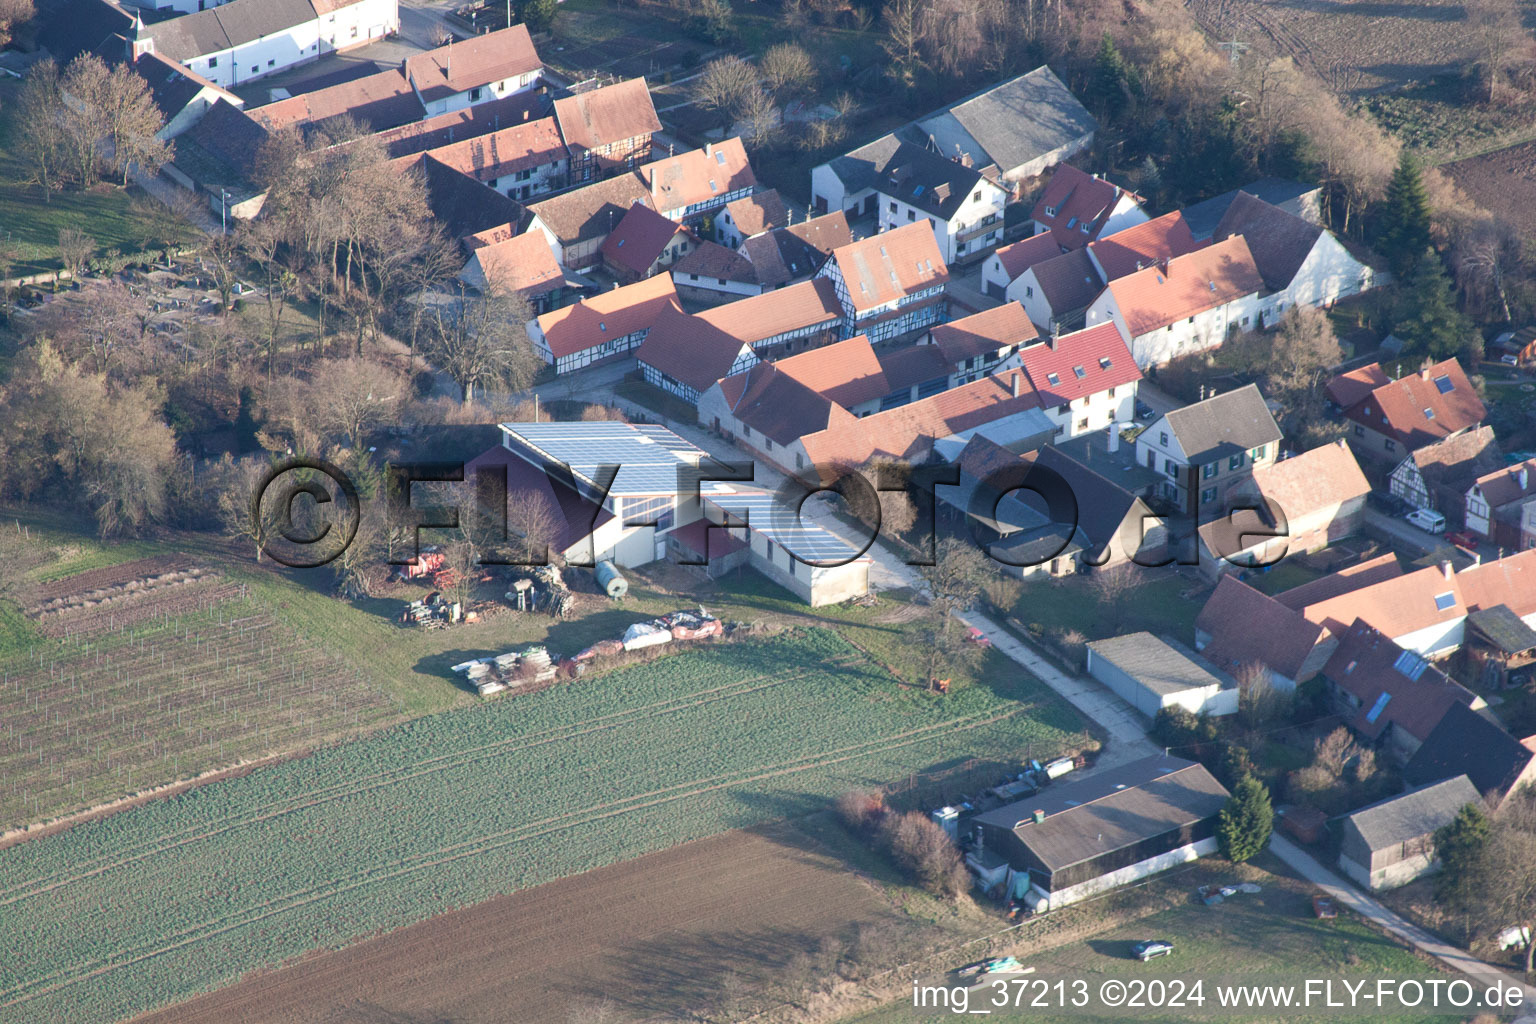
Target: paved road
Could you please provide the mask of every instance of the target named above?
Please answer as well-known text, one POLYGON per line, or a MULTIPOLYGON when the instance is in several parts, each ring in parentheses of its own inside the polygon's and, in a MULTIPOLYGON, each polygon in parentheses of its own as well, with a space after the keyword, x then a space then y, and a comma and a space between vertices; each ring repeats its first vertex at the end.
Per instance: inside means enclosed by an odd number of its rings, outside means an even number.
MULTIPOLYGON (((1274 834, 1270 846, 1272 851, 1305 878, 1335 898, 1340 904, 1444 963, 1448 966, 1467 975, 1480 985, 1519 985, 1524 989, 1526 1005, 1536 1006, 1536 989, 1524 984, 1506 972, 1483 961, 1412 924, 1378 902, 1362 893, 1283 836, 1274 834)), ((1526 1014, 1520 1021, 1536 1019, 1526 1014)))

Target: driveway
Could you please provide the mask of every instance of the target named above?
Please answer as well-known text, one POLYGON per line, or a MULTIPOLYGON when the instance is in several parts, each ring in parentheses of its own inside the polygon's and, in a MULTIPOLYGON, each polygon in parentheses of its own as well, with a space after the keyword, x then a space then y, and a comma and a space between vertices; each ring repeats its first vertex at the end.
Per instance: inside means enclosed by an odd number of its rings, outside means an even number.
MULTIPOLYGON (((1271 838, 1270 849, 1299 874, 1335 898, 1337 902, 1448 966, 1467 975, 1482 986, 1500 985, 1505 987, 1517 985, 1524 989, 1526 1006, 1536 1006, 1536 989, 1522 983, 1515 977, 1434 936, 1409 922, 1352 886, 1286 838, 1277 833, 1271 838)), ((1517 1019, 1522 1022, 1536 1019, 1528 1012, 1517 1019)))

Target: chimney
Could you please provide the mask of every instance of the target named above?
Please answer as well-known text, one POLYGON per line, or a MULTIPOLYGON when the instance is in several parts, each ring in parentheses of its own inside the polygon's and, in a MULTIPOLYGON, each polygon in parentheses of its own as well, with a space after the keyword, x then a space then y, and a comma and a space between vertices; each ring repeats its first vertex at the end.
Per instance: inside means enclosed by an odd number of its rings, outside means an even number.
POLYGON ((1107 441, 1107 451, 1115 454, 1118 450, 1119 439, 1118 422, 1111 421, 1108 426, 1107 441))
POLYGON ((1206 392, 1207 388, 1205 384, 1201 383, 1199 391, 1200 401, 1204 401, 1206 397, 1206 392))
POLYGON ((1047 343, 1052 351, 1056 350, 1061 333, 1060 320, 1053 319, 1051 323, 1051 333, 1047 343))
MULTIPOLYGON (((525 108, 523 112, 523 121, 527 121, 529 119, 531 111, 525 108)), ((499 121, 499 114, 498 119, 499 121)))
POLYGON ((1020 396, 1021 386, 1020 380, 1021 374, 1017 371, 1013 374, 1011 384, 1012 396, 1016 398, 1020 396))
POLYGON ((1527 467, 1523 466, 1518 470, 1518 480, 1519 486, 1522 492, 1527 491, 1529 484, 1529 472, 1527 467))
POLYGON ((1451 561, 1447 560, 1441 563, 1442 574, 1447 581, 1452 580, 1454 576, 1454 569, 1451 561))

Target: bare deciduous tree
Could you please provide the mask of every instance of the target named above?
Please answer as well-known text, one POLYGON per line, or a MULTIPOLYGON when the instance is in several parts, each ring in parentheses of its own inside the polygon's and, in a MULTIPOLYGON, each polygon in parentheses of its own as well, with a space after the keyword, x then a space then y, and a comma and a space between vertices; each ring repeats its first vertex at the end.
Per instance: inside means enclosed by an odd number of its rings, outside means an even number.
POLYGON ((477 390, 499 389, 511 392, 521 391, 531 385, 542 364, 526 337, 526 325, 531 313, 525 300, 515 295, 464 296, 455 306, 439 306, 430 313, 427 354, 462 390, 462 399, 466 404, 473 402, 477 390))
POLYGON ((59 187, 66 157, 60 121, 63 107, 60 73, 57 65, 50 57, 34 65, 28 73, 17 103, 15 146, 25 162, 30 181, 40 186, 45 204, 50 200, 52 191, 59 187))
POLYGON ((750 64, 733 54, 709 62, 693 85, 693 94, 698 105, 704 109, 716 112, 721 116, 724 128, 728 130, 755 93, 761 93, 757 70, 750 64))
POLYGON ((318 426, 341 446, 354 448, 361 444, 367 431, 380 424, 391 420, 406 397, 407 383, 403 375, 393 367, 368 359, 353 356, 345 359, 322 360, 312 368, 309 384, 310 398, 316 409, 318 426))
POLYGON ((1488 103, 1496 102, 1501 88, 1520 51, 1529 47, 1530 40, 1521 23, 1520 5, 1512 0, 1465 0, 1464 4, 1467 14, 1466 30, 1473 49, 1474 63, 1479 76, 1486 88, 1488 103))
POLYGON ((761 147, 771 144, 778 136, 782 128, 782 112, 773 102, 772 96, 765 89, 759 88, 749 94, 740 111, 744 139, 750 146, 761 147))
POLYGON ((809 90, 815 82, 815 69, 810 56, 805 49, 795 43, 782 43, 769 48, 760 59, 759 66, 763 77, 767 85, 778 99, 792 98, 809 90))
POLYGON ((921 47, 923 36, 921 21, 922 6, 919 0, 892 0, 883 7, 886 34, 881 44, 890 61, 889 73, 894 80, 909 88, 915 84, 917 76, 923 65, 921 47))
POLYGON ((33 17, 35 11, 33 0, 0 0, 0 47, 4 47, 12 40, 15 28, 33 17))
POLYGON ((85 268, 94 256, 98 248, 96 240, 76 227, 71 226, 60 229, 57 243, 61 262, 71 278, 77 280, 81 277, 85 268))

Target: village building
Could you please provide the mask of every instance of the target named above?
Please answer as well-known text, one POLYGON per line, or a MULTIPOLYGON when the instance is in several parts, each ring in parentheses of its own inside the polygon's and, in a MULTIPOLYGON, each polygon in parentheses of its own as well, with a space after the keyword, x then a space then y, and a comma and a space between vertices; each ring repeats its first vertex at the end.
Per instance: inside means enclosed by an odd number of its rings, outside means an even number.
POLYGON ((1048 233, 1063 251, 1078 249, 1101 237, 1106 237, 1145 222, 1149 219, 1142 206, 1141 197, 1104 179, 1066 164, 1057 168, 1032 210, 1035 234, 1048 233))
POLYGON ((1282 434, 1256 385, 1251 384, 1169 412, 1153 421, 1136 439, 1137 462, 1164 474, 1159 496, 1173 503, 1186 514, 1201 522, 1225 509, 1227 493, 1246 481, 1256 469, 1275 462, 1282 434))
POLYGON ((1402 499, 1415 508, 1440 510, 1450 523, 1466 513, 1468 493, 1478 479, 1496 474, 1501 458, 1492 427, 1480 426, 1433 443, 1412 449, 1391 472, 1388 479, 1390 493, 1402 499))
POLYGON ((1048 233, 1042 233, 998 248, 984 261, 982 273, 983 290, 986 295, 1000 301, 1022 301, 1021 289, 1014 287, 1026 270, 1033 266, 1062 254, 1061 248, 1048 233))
POLYGON ((195 194, 223 221, 249 220, 258 216, 266 199, 266 191, 252 179, 260 152, 268 139, 268 132, 236 104, 220 97, 189 127, 176 136, 173 160, 162 169, 166 177, 195 194))
POLYGON ((704 392, 723 378, 745 371, 760 361, 749 344, 721 330, 701 318, 685 313, 673 305, 662 310, 644 342, 636 351, 636 358, 645 381, 697 406, 704 392))
POLYGON ((1103 292, 1103 282, 1086 248, 1076 248, 1026 268, 1007 290, 1008 299, 1020 302, 1033 322, 1045 333, 1055 334, 1080 330, 1085 324, 1089 308, 1103 292))
POLYGON ((1468 617, 1465 644, 1468 660, 1468 678, 1475 679, 1480 687, 1485 689, 1524 688, 1536 680, 1536 630, 1507 605, 1500 604, 1472 611, 1468 617))
POLYGON ((495 241, 480 242, 476 236, 469 236, 470 257, 458 276, 465 284, 484 295, 495 296, 516 295, 528 302, 534 313, 540 314, 557 305, 566 289, 565 275, 554 259, 544 238, 535 233, 524 233, 495 241))
POLYGON ((698 149, 657 160, 641 166, 637 172, 650 190, 652 207, 671 219, 691 227, 698 227, 706 217, 730 202, 752 195, 756 186, 756 179, 740 139, 733 137, 698 149))
POLYGON ((675 307, 678 299, 669 274, 661 275, 590 297, 573 305, 547 312, 529 322, 527 329, 529 340, 535 351, 561 375, 597 363, 630 357, 644 342, 651 328, 665 311, 675 307))
POLYGON ((1302 219, 1315 224, 1322 224, 1321 203, 1322 189, 1316 185, 1269 177, 1264 177, 1219 195, 1184 208, 1182 212, 1196 239, 1212 239, 1222 219, 1240 195, 1246 194, 1302 219))
MULTIPOLYGON (((467 138, 423 152, 435 161, 515 200, 525 200, 550 193, 565 186, 568 172, 566 151, 552 117, 518 123, 483 135, 467 138)), ((419 160, 420 153, 397 158, 408 163, 419 160)))
POLYGON ((1159 637, 1147 632, 1138 632, 1087 643, 1086 668, 1088 674, 1102 683, 1150 720, 1165 708, 1181 708, 1193 714, 1217 717, 1237 713, 1239 692, 1236 679, 1170 638, 1159 637))
POLYGON ((766 292, 812 278, 830 258, 834 249, 853 243, 853 237, 844 214, 839 211, 749 237, 742 242, 738 252, 750 263, 759 289, 766 292))
POLYGON ((653 153, 653 136, 662 129, 644 78, 634 78, 594 88, 576 87, 574 94, 554 100, 554 114, 568 151, 570 175, 573 184, 591 182, 621 171, 632 171, 651 160, 653 153))
POLYGON ((803 281, 779 290, 706 309, 696 315, 723 331, 748 343, 762 359, 774 359, 830 344, 840 338, 842 310, 830 280, 803 281))
POLYGON ((1236 236, 1244 238, 1268 292, 1262 311, 1261 327, 1275 325, 1286 310, 1296 306, 1328 307, 1339 299, 1369 290, 1378 284, 1376 271, 1350 251, 1337 237, 1317 223, 1305 219, 1248 194, 1240 193, 1230 205, 1213 234, 1217 242, 1236 236))
MULTIPOLYGON (((489 135, 504 128, 547 117, 549 106, 546 95, 531 91, 510 94, 506 97, 376 131, 371 137, 383 146, 390 157, 395 158, 435 150, 454 143, 489 135)), ((411 104, 417 104, 413 93, 400 75, 399 80, 411 104)), ((280 105, 288 105, 288 99, 258 108, 267 113, 280 105)), ((315 91, 291 97, 300 101, 318 95, 315 91)), ((412 113, 419 117, 419 106, 412 113)))
POLYGON ((1220 347, 1232 334, 1258 326, 1265 284, 1243 237, 1232 237, 1110 282, 1087 309, 1087 324, 1114 321, 1142 367, 1160 365, 1180 356, 1220 347))
POLYGON ((603 266, 619 281, 629 283, 653 276, 674 265, 696 245, 697 241, 688 230, 638 201, 624 215, 612 232, 607 235, 600 249, 603 266))
POLYGON ((1019 303, 1006 303, 992 309, 936 326, 929 333, 923 343, 933 346, 941 355, 948 372, 953 375, 953 386, 972 382, 993 371, 1021 349, 1038 341, 1038 332, 1019 303))
POLYGON ((987 885, 1003 883, 1009 895, 1025 900, 1036 912, 1058 909, 1218 851, 1215 822, 1230 794, 1201 764, 1160 754, 1097 772, 1093 777, 1077 782, 1059 783, 1030 798, 972 817, 968 822, 981 841, 965 859, 987 885))
POLYGON ((1196 649, 1210 662, 1233 674, 1257 666, 1271 685, 1284 692, 1293 692, 1296 686, 1315 677, 1338 646, 1337 637, 1296 610, 1240 580, 1236 575, 1222 575, 1196 620, 1196 649))
POLYGON ((137 17, 129 35, 132 59, 151 51, 177 62, 218 87, 229 89, 316 59, 323 54, 341 51, 370 43, 399 30, 398 0, 230 0, 220 5, 149 23, 137 17))
POLYGON ((1017 197, 1021 185, 1091 146, 1099 125, 1049 68, 1045 66, 982 91, 900 127, 891 133, 812 169, 812 200, 817 214, 844 211, 850 219, 876 214, 879 171, 902 143, 926 147, 939 156, 970 166, 1017 197))
POLYGON ((767 189, 727 203, 714 224, 719 243, 736 250, 747 240, 789 225, 789 214, 777 190, 767 189))
POLYGON ((1536 508, 1536 457, 1517 464, 1504 467, 1479 477, 1467 491, 1465 497, 1465 525, 1467 530, 1490 540, 1501 547, 1521 549, 1522 522, 1528 509, 1536 508))
POLYGON ((1513 792, 1536 781, 1536 737, 1516 738, 1489 715, 1459 704, 1450 708, 1405 767, 1403 773, 1404 782, 1410 786, 1425 786, 1464 775, 1474 786, 1490 810, 1494 810, 1513 792))
POLYGON ((714 304, 762 294, 763 290, 757 270, 742 253, 706 239, 698 242, 674 266, 674 276, 682 293, 695 302, 714 304))
POLYGON ((601 245, 635 203, 650 205, 650 190, 636 173, 628 172, 527 204, 524 230, 537 231, 546 237, 558 262, 569 271, 583 270, 601 261, 601 245))
POLYGON ((948 320, 945 289, 950 277, 929 222, 924 221, 900 227, 838 248, 816 276, 831 280, 844 313, 843 337, 864 334, 876 345, 948 320))
POLYGON ((1417 750, 1453 704, 1460 704, 1478 710, 1487 706, 1485 701, 1450 678, 1418 652, 1404 648, 1362 619, 1357 619, 1339 635, 1339 645, 1321 671, 1330 694, 1346 725, 1364 742, 1393 756, 1399 763, 1406 762, 1417 750))
POLYGON ((133 62, 133 70, 144 79, 149 88, 151 97, 165 122, 155 138, 167 142, 191 128, 216 103, 222 101, 241 109, 245 103, 240 98, 172 60, 151 51, 139 55, 133 62))
POLYGON ((1414 450, 1472 430, 1481 424, 1487 411, 1457 360, 1448 359, 1393 381, 1376 362, 1332 379, 1326 388, 1330 399, 1341 411, 1350 428, 1349 442, 1362 457, 1395 466, 1414 450))
POLYGON ((1338 864, 1351 879, 1373 892, 1398 887, 1441 868, 1434 846, 1435 832, 1453 822, 1467 804, 1481 806, 1481 796, 1465 775, 1459 775, 1383 800, 1351 813, 1343 821, 1338 864))
POLYGON ((1019 351, 1020 362, 1056 429, 1055 440, 1067 440, 1092 431, 1109 430, 1117 446, 1120 425, 1133 423, 1136 389, 1143 376, 1120 334, 1110 323, 1076 332, 1038 340, 1019 351))
POLYGON ((449 44, 406 58, 402 71, 418 98, 426 116, 431 117, 537 88, 542 80, 543 64, 536 51, 525 25, 517 25, 449 44))
POLYGON ((882 232, 926 218, 931 224, 946 264, 965 262, 990 252, 1002 238, 1004 209, 1009 193, 974 169, 915 144, 900 143, 877 173, 875 190, 879 198, 878 230, 882 232))
POLYGON ((1085 248, 1100 278, 1107 282, 1207 247, 1210 241, 1195 239, 1182 213, 1175 211, 1089 242, 1085 248))

